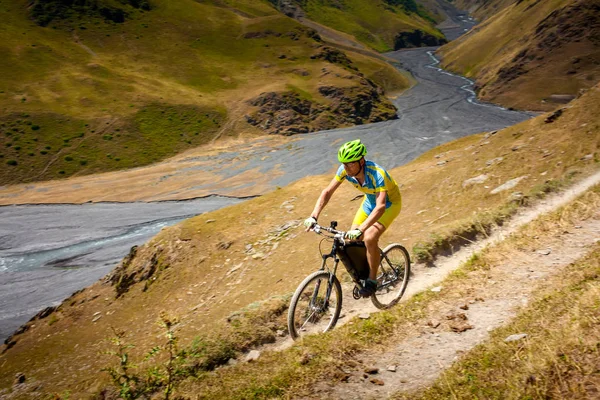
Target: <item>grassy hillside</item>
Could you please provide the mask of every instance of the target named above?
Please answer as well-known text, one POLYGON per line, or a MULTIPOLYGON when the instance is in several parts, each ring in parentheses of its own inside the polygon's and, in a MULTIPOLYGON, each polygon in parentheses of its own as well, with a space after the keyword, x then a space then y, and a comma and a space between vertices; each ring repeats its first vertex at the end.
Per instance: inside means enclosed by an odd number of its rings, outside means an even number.
MULTIPOLYGON (((321 111, 322 119, 337 120, 328 108, 334 100, 319 93, 320 86, 335 86, 352 95, 368 92, 375 109, 390 110, 383 119, 393 115, 393 109, 381 88, 394 92, 408 88, 409 80, 380 59, 350 54, 345 64, 318 55, 324 52, 325 45, 314 32, 280 13, 267 1, 236 0, 207 2, 154 0, 149 2, 101 0, 74 2, 8 0, 0 3, 0 106, 0 184, 35 181, 127 168, 151 163, 222 136, 255 135, 265 132, 263 127, 250 125, 245 117, 258 109, 248 102, 264 92, 302 94, 304 100, 321 111)), ((360 121, 339 120, 336 126, 366 122, 382 117, 368 114, 360 121)), ((305 130, 319 129, 319 124, 307 121, 305 130)))
MULTIPOLYGON (((98 394, 110 385, 109 375, 101 372, 103 367, 119 365, 113 355, 98 356, 98 352, 116 349, 107 339, 120 337, 117 342, 136 345, 123 348, 138 367, 131 372, 150 379, 149 368, 165 365, 166 352, 143 362, 143 357, 154 347, 165 343, 164 335, 169 329, 156 324, 156 320, 171 321, 176 317, 180 372, 182 394, 203 394, 211 398, 260 397, 266 398, 302 387, 320 375, 343 343, 346 351, 365 347, 395 322, 403 326, 405 320, 418 315, 418 305, 411 306, 413 311, 402 308, 393 317, 385 314, 300 345, 251 366, 241 365, 211 373, 206 372, 237 354, 259 344, 274 340, 277 330, 285 330, 284 313, 289 296, 299 282, 319 265, 318 238, 302 231, 301 221, 311 210, 321 188, 332 178, 328 176, 308 178, 245 203, 192 218, 163 231, 148 243, 132 252, 110 276, 66 300, 59 308, 31 321, 2 348, 0 386, 9 392, 15 373, 24 373, 32 387, 41 383, 47 393, 69 393, 82 397, 98 394), (307 368, 299 361, 306 352, 320 354, 307 368)), ((518 208, 598 169, 600 144, 600 118, 594 106, 600 101, 600 87, 596 85, 559 114, 541 116, 495 133, 484 133, 461 139, 432 150, 409 164, 390 171, 402 186, 403 210, 398 220, 384 236, 383 243, 400 242, 413 250, 413 258, 427 260, 485 232, 495 223, 501 223, 518 208), (522 178, 512 190, 491 193, 493 189, 514 178, 522 178), (486 175, 482 183, 467 183, 470 178, 486 175)), ((343 185, 321 218, 339 221, 342 229, 348 226, 359 202, 350 200, 357 194, 352 187, 343 185)), ((161 383, 145 381, 156 390, 161 383)))
POLYGON ((359 41, 380 52, 386 52, 396 49, 395 43, 398 35, 403 32, 410 32, 419 30, 437 38, 443 38, 443 34, 433 26, 437 21, 433 18, 440 18, 440 16, 432 15, 423 7, 411 0, 380 0, 367 2, 359 0, 338 1, 308 0, 298 2, 309 19, 351 35, 359 41))
POLYGON ((485 100, 511 107, 534 110, 550 110, 571 99, 581 89, 592 87, 600 78, 600 43, 597 38, 600 33, 600 10, 597 2, 590 0, 561 0, 545 1, 523 0, 509 5, 459 39, 441 48, 438 53, 443 57, 443 67, 463 74, 476 80, 479 97, 485 100))

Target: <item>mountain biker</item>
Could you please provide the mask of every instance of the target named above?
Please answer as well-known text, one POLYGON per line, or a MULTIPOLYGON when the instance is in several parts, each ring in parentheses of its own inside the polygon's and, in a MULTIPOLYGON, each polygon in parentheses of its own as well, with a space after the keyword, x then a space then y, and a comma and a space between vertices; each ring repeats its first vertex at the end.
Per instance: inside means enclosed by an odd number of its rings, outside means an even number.
POLYGON ((365 244, 370 271, 369 277, 360 293, 363 297, 367 297, 375 292, 377 285, 376 279, 380 261, 379 238, 401 211, 401 196, 398 185, 385 169, 375 163, 364 158, 367 153, 366 146, 358 139, 343 144, 338 151, 338 159, 341 164, 335 176, 326 188, 322 191, 310 216, 304 222, 307 232, 315 225, 320 214, 334 193, 345 179, 366 195, 354 218, 351 228, 345 235, 349 240, 356 240, 362 237, 365 244))

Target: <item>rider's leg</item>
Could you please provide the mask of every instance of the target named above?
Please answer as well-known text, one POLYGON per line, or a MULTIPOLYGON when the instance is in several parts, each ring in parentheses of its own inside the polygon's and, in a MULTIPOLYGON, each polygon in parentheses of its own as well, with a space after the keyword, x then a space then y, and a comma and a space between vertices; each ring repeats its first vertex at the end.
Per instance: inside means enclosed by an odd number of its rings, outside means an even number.
POLYGON ((363 235, 366 248, 367 258, 369 264, 370 270, 369 279, 376 280, 381 258, 380 251, 378 243, 381 236, 385 232, 385 227, 381 223, 377 222, 365 231, 363 235))
MULTIPOLYGON (((376 280, 379 266, 380 264, 380 250, 378 244, 379 239, 386 229, 400 213, 401 207, 401 203, 399 203, 387 208, 383 216, 373 225, 366 230, 363 234, 362 240, 364 240, 367 253, 367 258, 370 268, 369 279, 376 280)), ((351 229, 355 229, 367 219, 368 215, 361 205, 354 218, 351 229)))

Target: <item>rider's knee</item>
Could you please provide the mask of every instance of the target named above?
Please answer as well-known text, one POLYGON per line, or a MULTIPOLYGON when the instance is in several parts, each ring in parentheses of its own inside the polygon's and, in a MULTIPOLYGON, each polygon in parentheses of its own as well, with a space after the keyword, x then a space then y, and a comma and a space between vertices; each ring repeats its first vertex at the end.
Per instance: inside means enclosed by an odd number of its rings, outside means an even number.
POLYGON ((364 239, 365 244, 367 247, 376 246, 378 245, 378 236, 371 233, 372 232, 367 231, 364 235, 364 239))

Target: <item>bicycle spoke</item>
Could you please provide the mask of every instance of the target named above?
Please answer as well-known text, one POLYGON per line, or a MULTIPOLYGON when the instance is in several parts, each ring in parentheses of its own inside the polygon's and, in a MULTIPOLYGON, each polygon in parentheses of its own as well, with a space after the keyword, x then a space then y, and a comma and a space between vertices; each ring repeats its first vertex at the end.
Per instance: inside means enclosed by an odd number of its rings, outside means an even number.
POLYGON ((409 276, 410 266, 410 262, 407 251, 399 244, 395 244, 387 247, 383 254, 378 279, 378 288, 376 292, 371 298, 375 306, 382 309, 388 308, 396 304, 405 291, 409 276))
POLYGON ((331 287, 329 290, 331 276, 327 271, 319 271, 307 277, 297 290, 292 300, 288 316, 288 328, 293 338, 313 333, 325 332, 333 327, 337 321, 341 307, 341 286, 335 277, 331 287), (331 295, 327 296, 328 289, 331 295))

